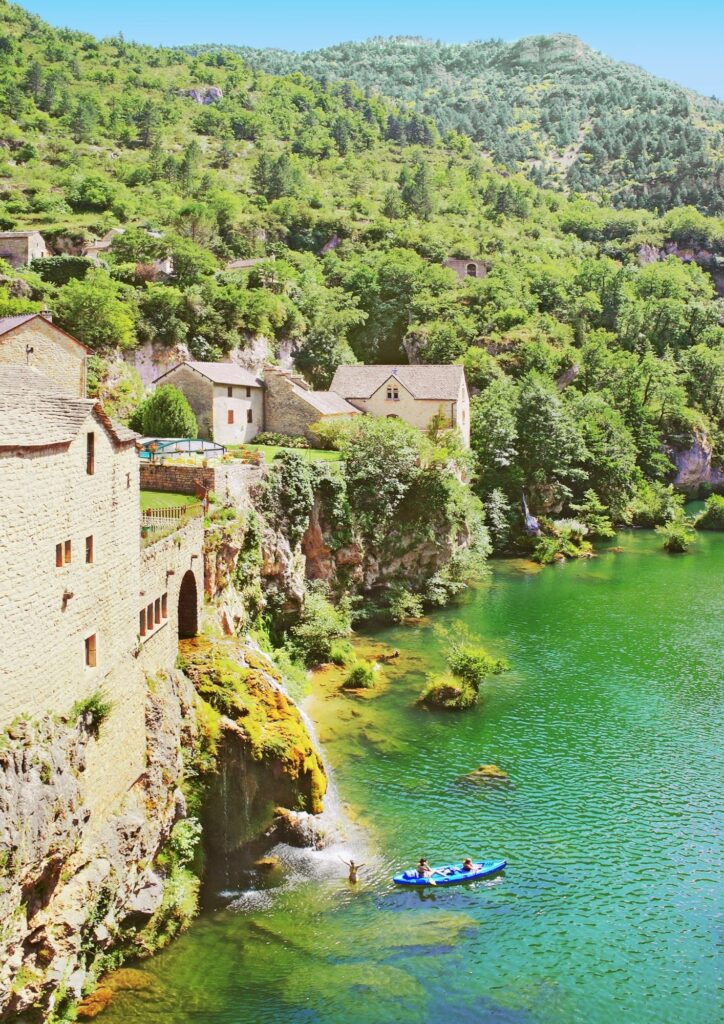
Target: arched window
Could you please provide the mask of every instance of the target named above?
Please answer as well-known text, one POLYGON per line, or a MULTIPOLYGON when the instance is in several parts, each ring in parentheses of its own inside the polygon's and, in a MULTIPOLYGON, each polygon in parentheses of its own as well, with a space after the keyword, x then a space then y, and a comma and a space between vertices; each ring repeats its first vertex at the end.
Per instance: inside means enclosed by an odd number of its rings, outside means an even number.
POLYGON ((474 263, 470 263, 467 265, 466 272, 467 276, 473 277, 477 277, 477 265, 474 263))

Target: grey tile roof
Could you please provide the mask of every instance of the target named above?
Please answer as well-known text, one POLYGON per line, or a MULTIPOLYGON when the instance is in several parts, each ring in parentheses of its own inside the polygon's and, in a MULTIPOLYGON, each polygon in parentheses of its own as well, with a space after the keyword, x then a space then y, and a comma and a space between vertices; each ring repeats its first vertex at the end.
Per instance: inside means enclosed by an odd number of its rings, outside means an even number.
POLYGON ((121 444, 134 443, 138 435, 127 428, 114 424, 103 411, 96 399, 86 399, 64 394, 59 387, 37 370, 31 367, 0 365, 0 448, 33 448, 69 444, 77 435, 82 426, 93 412, 112 437, 121 444))
POLYGON ((443 400, 457 400, 461 384, 464 379, 464 367, 447 364, 423 364, 418 365, 344 365, 337 368, 331 386, 331 390, 349 399, 365 399, 370 397, 391 377, 395 377, 416 399, 443 400))
POLYGON ((18 326, 35 318, 39 314, 33 313, 29 314, 22 314, 4 317, 0 318, 0 335, 4 334, 18 326))
POLYGON ((313 391, 302 388, 295 384, 293 388, 294 394, 321 413, 328 415, 359 415, 360 411, 353 406, 337 393, 324 391, 313 391))
POLYGON ((216 384, 243 386, 262 387, 264 383, 254 373, 234 363, 222 362, 185 361, 173 367, 156 377, 154 383, 157 383, 170 374, 180 366, 188 366, 216 384))

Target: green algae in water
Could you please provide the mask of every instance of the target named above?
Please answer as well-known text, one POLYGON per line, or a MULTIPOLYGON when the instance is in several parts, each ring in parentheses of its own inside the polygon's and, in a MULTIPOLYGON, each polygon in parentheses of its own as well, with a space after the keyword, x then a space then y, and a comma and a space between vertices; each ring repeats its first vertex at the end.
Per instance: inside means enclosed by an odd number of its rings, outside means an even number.
POLYGON ((122 992, 103 1018, 105 1024, 378 1024, 585 1024, 686 1022, 709 1024, 718 1017, 717 968, 712 942, 719 899, 716 830, 721 798, 721 628, 724 537, 703 535, 693 553, 671 560, 651 532, 635 531, 615 538, 626 550, 529 574, 505 562, 494 562, 490 585, 471 593, 457 608, 432 615, 431 626, 382 630, 373 638, 400 650, 401 658, 383 667, 388 684, 378 700, 354 703, 360 714, 338 719, 336 711, 350 702, 316 689, 307 706, 323 735, 341 795, 369 825, 371 845, 378 851, 355 889, 341 875, 273 892, 270 909, 249 914, 206 913, 179 942, 141 968, 162 984, 157 1001, 122 992), (445 663, 432 624, 462 619, 494 654, 512 662, 511 674, 486 680, 480 705, 459 717, 422 711, 413 706, 422 671, 440 671, 445 663), (389 876, 422 855, 439 862, 456 855, 505 854, 510 867, 499 882, 421 893, 391 890, 389 876), (480 786, 459 781, 480 764, 504 765, 515 785, 480 786), (393 739, 389 749, 375 748, 364 735, 393 739))

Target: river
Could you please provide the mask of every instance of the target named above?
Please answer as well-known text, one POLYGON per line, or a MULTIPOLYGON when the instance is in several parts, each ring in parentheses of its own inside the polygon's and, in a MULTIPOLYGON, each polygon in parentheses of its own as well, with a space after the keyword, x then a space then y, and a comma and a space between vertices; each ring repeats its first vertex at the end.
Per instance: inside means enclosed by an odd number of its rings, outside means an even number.
POLYGON ((349 886, 335 852, 289 856, 296 882, 240 895, 235 910, 206 911, 187 934, 135 975, 136 991, 120 992, 103 1018, 105 1024, 605 1024, 711 1023, 718 1015, 715 939, 722 809, 722 582, 724 535, 702 534, 689 555, 668 556, 653 532, 627 532, 597 558, 534 571, 528 563, 493 562, 490 578, 459 603, 416 626, 382 630, 361 643, 383 642, 399 649, 401 658, 381 670, 377 694, 366 699, 338 694, 332 675, 320 672, 307 703, 349 814, 356 820, 344 848, 366 864, 358 887, 349 886), (443 667, 443 645, 434 627, 459 618, 512 665, 512 671, 488 681, 479 708, 457 715, 422 711, 412 704, 427 671, 443 667), (463 855, 505 856, 510 863, 503 877, 468 887, 419 893, 392 889, 388 876, 423 855, 438 863, 463 855), (509 782, 474 783, 463 778, 472 768, 492 762, 509 773, 509 782))

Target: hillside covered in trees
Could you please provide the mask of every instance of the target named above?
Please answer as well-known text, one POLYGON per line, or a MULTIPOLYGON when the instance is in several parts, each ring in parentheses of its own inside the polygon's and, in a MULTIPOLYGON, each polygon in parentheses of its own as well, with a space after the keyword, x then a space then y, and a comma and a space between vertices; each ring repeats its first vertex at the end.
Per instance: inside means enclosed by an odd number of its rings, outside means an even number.
POLYGON ((304 53, 242 48, 238 50, 251 66, 280 75, 298 71, 324 81, 351 80, 366 91, 391 96, 432 118, 441 132, 457 131, 470 137, 499 164, 511 171, 524 170, 537 184, 600 196, 615 205, 664 210, 689 203, 706 212, 720 214, 724 208, 724 105, 594 51, 573 35, 533 36, 511 44, 498 40, 461 44, 445 44, 417 38, 376 38, 360 43, 347 43, 304 53))
POLYGON ((497 547, 503 548, 523 488, 536 511, 604 507, 617 519, 651 524, 671 513, 671 449, 688 447, 696 434, 721 453, 724 332, 712 275, 724 254, 724 224, 688 206, 666 212, 617 209, 536 186, 520 174, 503 173, 464 133, 439 131, 430 118, 349 84, 255 71, 236 53, 216 51, 196 55, 52 28, 19 7, 4 5, 0 11, 0 222, 2 230, 38 228, 54 254, 21 272, 0 268, 0 315, 50 307, 59 323, 95 350, 94 385, 115 414, 128 417, 141 397, 140 379, 129 367, 139 347, 188 351, 198 359, 221 359, 233 351, 293 351, 298 367, 316 387, 326 387, 340 362, 463 361, 473 390, 473 485, 486 505, 497 547), (460 281, 442 262, 448 256, 482 259, 488 276, 460 281), (81 256, 85 243, 116 227, 124 229, 98 265, 81 256), (228 268, 238 258, 260 260, 254 266, 228 268), (157 262, 169 259, 173 271, 160 275, 157 262))

